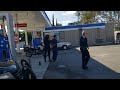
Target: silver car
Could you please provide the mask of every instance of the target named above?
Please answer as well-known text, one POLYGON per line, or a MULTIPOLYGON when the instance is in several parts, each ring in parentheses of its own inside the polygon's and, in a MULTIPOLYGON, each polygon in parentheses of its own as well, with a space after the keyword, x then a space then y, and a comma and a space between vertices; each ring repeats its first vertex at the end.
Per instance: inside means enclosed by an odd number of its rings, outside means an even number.
POLYGON ((70 42, 61 42, 59 40, 57 44, 58 48, 66 50, 67 49, 71 48, 71 46, 72 46, 70 42))

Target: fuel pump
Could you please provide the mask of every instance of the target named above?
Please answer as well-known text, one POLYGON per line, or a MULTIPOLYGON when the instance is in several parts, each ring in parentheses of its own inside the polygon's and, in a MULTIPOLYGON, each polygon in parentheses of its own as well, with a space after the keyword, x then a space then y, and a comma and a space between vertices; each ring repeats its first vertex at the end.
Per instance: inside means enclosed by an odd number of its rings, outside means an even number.
MULTIPOLYGON (((0 61, 3 62, 10 60, 10 51, 8 39, 7 34, 5 32, 5 24, 4 23, 5 17, 3 17, 2 20, 3 24, 1 25, 0 34, 0 61)), ((11 57, 12 57, 12 56, 11 55, 11 57)))
POLYGON ((21 72, 19 65, 16 63, 15 58, 15 53, 14 42, 13 37, 14 39, 13 35, 14 35, 13 27, 12 16, 9 14, 0 14, 0 20, 1 24, 0 33, 0 75, 5 74, 9 72, 12 76, 16 78, 20 78, 22 76, 20 72, 21 72), (7 31, 5 27, 5 25, 7 25, 8 33, 9 34, 7 34, 6 30, 7 31), (8 37, 9 35, 9 39, 8 37))
MULTIPOLYGON (((0 35, 1 33, 0 38, 1 36, 0 41, 0 47, 1 51, 0 49, 1 53, 0 54, 3 54, 2 50, 3 51, 5 51, 5 50, 9 52, 9 54, 6 54, 10 56, 5 58, 8 60, 12 59, 15 60, 16 60, 16 56, 15 45, 14 37, 13 22, 13 16, 11 14, 7 13, 0 13, 0 26, 1 24, 0 33, 1 31, 0 35), (7 26, 7 28, 4 27, 7 26)), ((2 60, 3 56, 0 60, 1 62, 3 59, 2 60)), ((5 52, 4 53, 5 56, 5 52)))
POLYGON ((12 74, 16 79, 30 79, 28 76, 31 75, 31 79, 35 79, 36 79, 36 77, 34 73, 30 67, 30 65, 25 61, 27 60, 21 60, 21 65, 24 61, 26 63, 22 65, 22 70, 19 66, 15 60, 15 51, 14 53, 15 48, 14 44, 15 44, 14 40, 14 36, 13 38, 14 34, 13 27, 12 16, 9 15, 11 14, 3 14, 1 15, 0 13, 0 22, 2 22, 0 32, 0 75, 3 74, 4 74, 8 72, 12 74), (8 32, 8 36, 5 28, 5 20, 8 20, 7 23, 9 29, 8 32), (14 54, 14 59, 13 57, 14 54))
MULTIPOLYGON (((41 33, 40 32, 36 32, 36 34, 37 35, 32 35, 32 44, 34 48, 38 48, 40 45, 41 43, 42 45, 42 40, 41 33)), ((35 34, 35 33, 31 33, 34 34, 35 34)))

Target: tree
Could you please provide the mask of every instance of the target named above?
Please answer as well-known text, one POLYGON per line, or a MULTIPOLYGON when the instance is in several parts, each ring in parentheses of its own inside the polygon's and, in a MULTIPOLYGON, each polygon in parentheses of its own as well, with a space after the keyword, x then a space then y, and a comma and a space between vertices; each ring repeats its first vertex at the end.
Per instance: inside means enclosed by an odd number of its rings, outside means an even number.
POLYGON ((80 24, 90 23, 99 22, 96 20, 97 14, 98 16, 98 11, 78 11, 74 14, 78 17, 78 19, 77 23, 80 24))
POLYGON ((54 15, 53 13, 52 20, 52 25, 55 26, 54 23, 54 15))
POLYGON ((63 25, 57 22, 57 18, 56 21, 56 26, 61 26, 63 25))
POLYGON ((56 20, 56 27, 58 23, 57 20, 56 18, 56 20))
POLYGON ((75 15, 78 17, 78 21, 76 21, 80 23, 78 24, 91 23, 101 22, 108 23, 112 23, 116 26, 119 27, 120 25, 120 11, 76 11, 75 15))
POLYGON ((68 22, 68 26, 73 25, 77 25, 81 23, 78 21, 77 22, 69 23, 68 22))
POLYGON ((68 23, 68 26, 73 25, 75 25, 74 21, 73 23, 68 23))
POLYGON ((19 38, 21 38, 20 42, 21 41, 25 41, 25 32, 20 32, 19 30, 19 38))
POLYGON ((77 22, 81 21, 80 20, 80 16, 81 18, 82 12, 80 11, 76 11, 75 15, 78 17, 78 21, 77 22))
POLYGON ((62 24, 61 23, 57 23, 56 27, 57 26, 62 26, 62 24))
POLYGON ((29 45, 32 41, 32 36, 31 32, 27 32, 28 40, 29 45))
POLYGON ((115 31, 120 31, 120 27, 115 27, 115 31))
POLYGON ((101 14, 102 18, 107 19, 107 22, 114 23, 116 25, 114 26, 119 26, 120 24, 120 11, 101 11, 101 14))

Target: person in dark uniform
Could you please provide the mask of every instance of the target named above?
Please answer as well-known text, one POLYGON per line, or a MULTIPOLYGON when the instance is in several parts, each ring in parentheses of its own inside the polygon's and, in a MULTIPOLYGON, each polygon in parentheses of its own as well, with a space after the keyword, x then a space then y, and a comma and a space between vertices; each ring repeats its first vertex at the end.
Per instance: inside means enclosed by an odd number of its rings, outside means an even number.
POLYGON ((44 40, 43 39, 45 52, 44 55, 44 59, 46 63, 46 54, 48 53, 49 62, 51 62, 50 57, 50 41, 49 36, 50 35, 46 34, 44 40))
POLYGON ((84 69, 88 69, 87 64, 89 60, 90 56, 88 49, 89 49, 87 39, 85 30, 84 32, 83 30, 82 35, 80 38, 80 48, 82 55, 82 68, 84 69))
POLYGON ((58 36, 54 35, 52 41, 51 40, 51 45, 53 53, 53 54, 52 58, 54 62, 57 60, 58 49, 57 46, 57 37, 58 36))

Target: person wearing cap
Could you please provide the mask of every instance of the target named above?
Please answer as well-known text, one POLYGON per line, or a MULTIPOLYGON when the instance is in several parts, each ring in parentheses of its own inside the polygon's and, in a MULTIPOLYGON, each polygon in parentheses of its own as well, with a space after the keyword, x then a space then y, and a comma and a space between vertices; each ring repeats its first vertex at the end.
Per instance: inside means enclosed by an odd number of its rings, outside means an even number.
POLYGON ((46 61, 46 54, 48 53, 49 62, 51 62, 50 57, 50 41, 49 36, 50 35, 46 34, 43 41, 44 42, 44 46, 45 50, 44 57, 45 63, 46 61))
POLYGON ((87 65, 89 60, 90 56, 88 49, 89 49, 87 39, 85 30, 84 32, 83 30, 82 35, 80 38, 80 48, 82 55, 82 69, 88 69, 87 65))
POLYGON ((51 41, 51 45, 53 53, 53 54, 52 58, 54 62, 57 60, 58 49, 57 46, 57 37, 58 36, 54 35, 52 40, 51 41))

